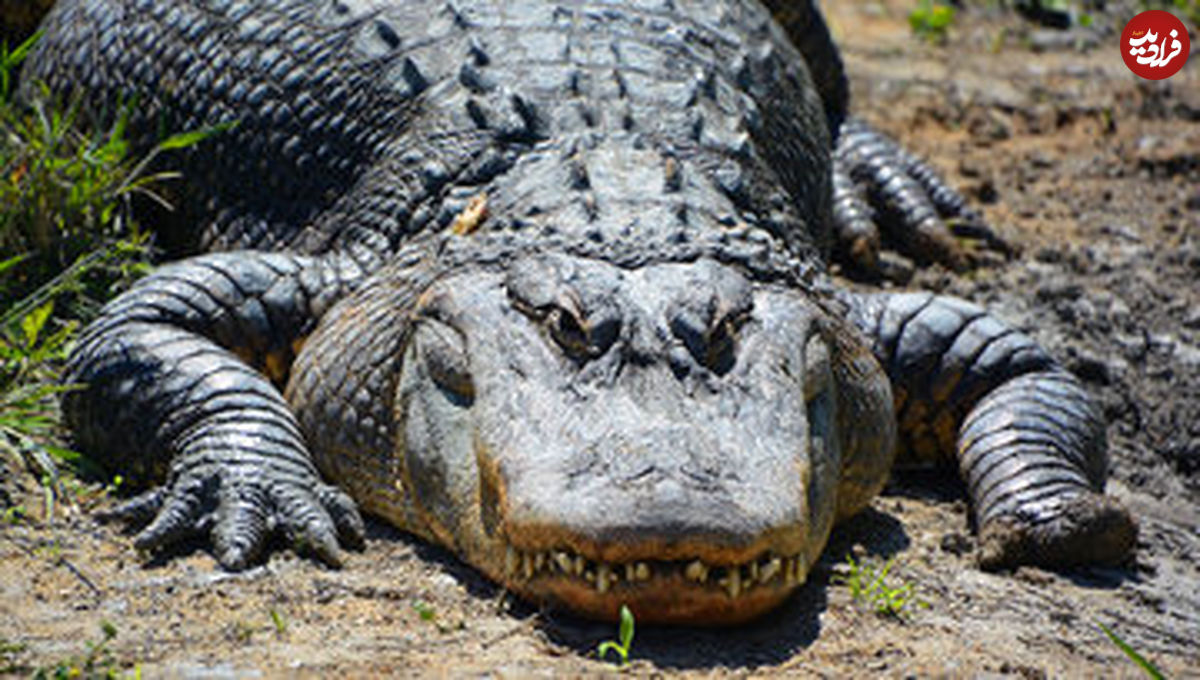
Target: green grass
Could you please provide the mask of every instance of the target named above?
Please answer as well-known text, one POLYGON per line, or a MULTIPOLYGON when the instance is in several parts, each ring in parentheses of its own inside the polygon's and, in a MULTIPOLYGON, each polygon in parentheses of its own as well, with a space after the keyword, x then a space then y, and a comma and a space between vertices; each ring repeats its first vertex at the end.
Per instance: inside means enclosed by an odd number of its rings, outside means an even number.
POLYGON ((15 326, 0 327, 0 454, 8 456, 19 464, 24 463, 39 470, 45 486, 56 488, 58 481, 52 459, 57 458, 64 461, 75 459, 75 454, 55 444, 58 425, 56 399, 66 388, 56 383, 57 371, 52 367, 63 360, 68 339, 75 333, 76 324, 68 322, 53 330, 47 328, 54 303, 47 302, 19 319, 15 326))
POLYGON ((287 623, 284 617, 278 610, 271 608, 269 614, 273 624, 277 638, 281 639, 286 635, 287 629, 287 623))
POLYGON ((1164 676, 1160 670, 1152 663, 1135 650, 1118 635, 1102 623, 1096 624, 1106 636, 1136 665, 1141 669, 1146 676, 1155 680, 1164 680, 1164 676))
POLYGON ((907 582, 896 585, 889 584, 889 575, 897 558, 890 559, 881 566, 869 561, 856 561, 852 555, 847 555, 845 572, 836 574, 833 578, 833 583, 846 585, 853 601, 869 607, 878 615, 903 621, 911 617, 914 609, 928 607, 927 603, 917 598, 915 586, 907 582))
MULTIPOLYGON (((122 673, 121 664, 109 648, 110 644, 117 636, 118 632, 115 626, 107 621, 102 621, 100 626, 102 638, 98 640, 90 640, 85 643, 85 652, 63 660, 51 666, 36 668, 31 677, 38 680, 80 678, 101 678, 114 680, 128 676, 122 673)), ((130 676, 137 678, 141 675, 140 668, 135 668, 130 676)))
POLYGON ((412 606, 422 621, 429 622, 435 622, 437 617, 435 608, 427 603, 418 600, 413 603, 412 606))
POLYGON ((944 43, 948 36, 949 29, 955 21, 956 12, 954 8, 940 2, 933 2, 933 0, 921 0, 916 8, 910 12, 908 19, 913 33, 931 43, 944 43))
POLYGON ((95 316, 101 305, 150 270, 151 262, 150 238, 131 219, 134 197, 166 204, 158 189, 179 176, 175 173, 155 170, 164 154, 200 143, 220 128, 169 136, 145 155, 134 155, 125 134, 132 106, 122 107, 123 112, 109 125, 85 132, 86 117, 79 101, 59 102, 43 87, 25 82, 22 97, 15 97, 16 72, 39 36, 35 36, 15 48, 0 45, 0 454, 31 470, 48 490, 46 509, 50 520, 55 497, 64 496, 64 484, 57 471, 60 464, 86 476, 97 475, 99 467, 64 446, 56 402, 68 387, 60 384, 59 372, 78 329, 95 316))
POLYGON ((5 321, 22 316, 49 299, 69 293, 89 293, 92 300, 104 300, 149 270, 147 239, 132 218, 132 203, 136 198, 171 207, 160 191, 180 176, 177 172, 159 169, 166 154, 199 144, 210 137, 233 127, 234 123, 168 136, 143 155, 135 155, 127 138, 127 125, 137 102, 119 106, 120 114, 106 127, 84 115, 82 100, 58 101, 43 85, 24 83, 24 97, 18 99, 13 92, 16 70, 39 36, 35 36, 15 49, 0 46, 0 299, 4 300, 5 321), (16 314, 11 306, 18 301, 26 303, 16 314))
POLYGON ((11 675, 16 675, 22 672, 23 668, 19 665, 18 660, 21 655, 26 651, 27 647, 24 643, 10 641, 6 638, 0 637, 0 674, 11 675))
POLYGON ((86 291, 99 300, 110 296, 115 278, 128 280, 144 272, 135 266, 148 260, 143 237, 129 218, 130 202, 135 195, 161 200, 152 188, 175 175, 149 171, 159 149, 141 159, 132 159, 125 134, 129 108, 108 128, 88 135, 81 131, 81 102, 57 103, 45 89, 32 84, 26 89, 30 96, 18 101, 12 92, 16 69, 38 36, 14 49, 0 48, 0 254, 0 295, 4 301, 4 326, 9 326, 52 298, 86 291))
POLYGON ((623 667, 628 665, 630 652, 635 631, 635 622, 633 614, 626 605, 622 605, 620 612, 620 618, 618 630, 618 641, 609 640, 599 643, 597 653, 601 660, 605 659, 609 652, 615 652, 619 658, 619 666, 623 667))
POLYGON ((6 508, 0 516, 2 523, 6 526, 15 526, 20 524, 27 518, 27 512, 23 505, 16 505, 6 508))

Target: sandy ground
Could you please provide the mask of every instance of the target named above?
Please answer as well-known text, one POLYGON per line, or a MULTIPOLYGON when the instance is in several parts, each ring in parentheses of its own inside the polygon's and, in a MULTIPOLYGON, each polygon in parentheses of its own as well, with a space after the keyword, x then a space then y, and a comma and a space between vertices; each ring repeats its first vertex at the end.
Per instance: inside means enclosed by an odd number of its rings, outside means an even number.
MULTIPOLYGON (((1097 392, 1107 414, 1114 469, 1110 490, 1136 514, 1142 527, 1136 559, 1122 568, 1053 573, 1033 568, 992 575, 976 570, 961 485, 951 476, 927 472, 900 472, 870 510, 837 531, 808 584, 780 610, 757 623, 730 630, 638 629, 628 674, 649 675, 849 677, 866 675, 905 676, 1137 677, 1140 673, 1097 628, 1105 623, 1172 677, 1200 677, 1200 198, 1200 59, 1166 83, 1141 82, 1126 70, 1117 53, 1118 35, 1102 30, 1051 32, 999 11, 972 10, 959 16, 946 47, 927 46, 913 37, 905 19, 912 2, 826 3, 854 80, 856 111, 934 162, 1022 252, 1007 264, 957 277, 935 268, 920 271, 912 285, 959 294, 989 306, 1048 345, 1097 392), (924 604, 903 620, 878 616, 833 578, 849 551, 876 563, 895 558, 889 584, 910 583, 924 604)), ((596 643, 615 636, 615 627, 533 610, 499 590, 449 555, 373 523, 368 547, 337 572, 280 551, 265 565, 242 574, 221 573, 202 548, 167 560, 147 560, 133 552, 126 534, 91 520, 88 509, 109 502, 97 497, 47 523, 37 487, 2 468, 9 503, 24 503, 30 517, 0 530, 0 671, 20 675, 84 660, 107 620, 117 635, 94 659, 95 668, 147 676, 248 677, 259 675, 600 675, 617 671, 595 657, 596 643)))

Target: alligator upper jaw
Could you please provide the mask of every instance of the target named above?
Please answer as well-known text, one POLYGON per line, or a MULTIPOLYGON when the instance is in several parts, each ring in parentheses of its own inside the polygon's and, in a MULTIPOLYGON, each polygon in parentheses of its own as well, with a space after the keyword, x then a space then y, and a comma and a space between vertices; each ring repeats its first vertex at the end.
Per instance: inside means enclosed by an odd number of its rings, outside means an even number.
POLYGON ((805 582, 809 565, 805 554, 796 554, 789 556, 767 552, 753 559, 732 563, 711 563, 700 559, 666 560, 638 560, 616 563, 597 561, 566 549, 527 551, 509 545, 505 549, 503 584, 509 589, 533 601, 549 603, 588 617, 605 620, 616 620, 623 605, 629 607, 639 622, 698 625, 732 625, 755 618, 779 605, 788 595, 805 582))

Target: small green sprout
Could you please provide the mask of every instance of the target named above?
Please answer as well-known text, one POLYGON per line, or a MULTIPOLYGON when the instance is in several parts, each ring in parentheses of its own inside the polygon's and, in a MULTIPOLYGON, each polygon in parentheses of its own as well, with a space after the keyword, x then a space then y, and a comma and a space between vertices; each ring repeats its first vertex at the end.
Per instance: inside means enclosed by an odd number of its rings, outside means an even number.
POLYGON ((113 476, 112 481, 104 486, 101 495, 105 497, 110 497, 118 494, 124 482, 124 477, 119 474, 113 476))
POLYGON ((51 474, 43 474, 40 481, 40 484, 43 490, 43 506, 44 518, 46 522, 52 524, 53 522, 55 510, 55 481, 51 474))
POLYGON ((15 675, 19 673, 21 669, 17 662, 17 658, 26 651, 27 647, 25 643, 19 642, 12 642, 6 638, 0 637, 0 674, 11 674, 15 675))
POLYGON ((849 568, 847 573, 835 575, 834 582, 846 585, 853 600, 871 605, 878 615, 903 620, 907 619, 913 607, 927 607, 927 603, 916 598, 915 590, 912 584, 904 583, 897 587, 889 586, 886 582, 887 577, 895 562, 895 558, 890 559, 881 568, 866 562, 856 561, 852 555, 847 555, 846 561, 849 568))
POLYGON ((940 3, 936 4, 931 0, 921 0, 917 8, 909 14, 910 27, 915 34, 929 42, 945 42, 949 28, 955 19, 955 8, 940 3))
POLYGON ((619 643, 611 640, 605 641, 600 643, 597 650, 598 655, 602 661, 609 651, 615 651, 620 657, 619 666, 623 667, 629 664, 629 654, 635 631, 635 623, 634 616, 626 605, 622 605, 620 612, 619 635, 619 643))
POLYGON ((280 613, 272 607, 269 612, 271 618, 278 638, 282 638, 286 633, 287 629, 287 625, 286 621, 280 613))
POLYGON ((1135 664, 1144 672, 1146 676, 1155 680, 1163 680, 1164 676, 1160 670, 1152 663, 1135 650, 1118 635, 1102 623, 1097 623, 1098 626, 1113 643, 1135 664))
POLYGON ((27 513, 23 505, 17 505, 4 510, 3 517, 3 522, 5 525, 14 526, 20 523, 27 517, 27 513))
POLYGON ((37 668, 32 677, 40 680, 51 678, 76 678, 80 677, 114 679, 121 677, 118 662, 108 649, 110 643, 118 634, 117 628, 109 621, 102 621, 100 625, 103 638, 99 641, 86 641, 87 651, 85 655, 64 660, 52 667, 37 668))
POLYGON ((419 616, 422 621, 431 622, 435 621, 436 617, 436 610, 430 605, 422 601, 415 601, 412 606, 419 616))

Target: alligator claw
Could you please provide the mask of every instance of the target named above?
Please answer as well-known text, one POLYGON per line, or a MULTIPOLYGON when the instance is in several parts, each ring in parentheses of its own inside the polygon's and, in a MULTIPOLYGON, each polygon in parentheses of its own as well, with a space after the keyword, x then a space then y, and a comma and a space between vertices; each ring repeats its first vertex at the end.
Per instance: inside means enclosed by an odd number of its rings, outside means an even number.
POLYGON ((226 569, 238 571, 248 568, 262 556, 272 535, 280 531, 298 549, 309 551, 321 561, 334 567, 342 565, 339 543, 353 549, 361 549, 365 543, 364 523, 352 500, 339 489, 313 480, 263 481, 218 471, 211 474, 185 473, 168 485, 150 490, 98 516, 102 521, 119 520, 133 526, 145 525, 133 540, 137 549, 150 552, 168 549, 181 542, 199 536, 210 536, 214 558, 226 569))
POLYGON ((362 550, 365 546, 365 526, 357 507, 354 502, 347 494, 337 487, 322 485, 317 491, 320 502, 330 514, 338 530, 338 536, 342 544, 354 550, 362 550))
POLYGON ((134 546, 140 550, 153 551, 180 542, 197 534, 200 530, 204 514, 203 501, 206 484, 204 480, 190 479, 174 486, 165 492, 161 507, 147 526, 134 538, 134 546))
POLYGON ((144 492, 110 509, 99 511, 96 516, 98 520, 104 522, 117 521, 136 526, 143 526, 152 520, 158 513, 164 504, 167 496, 166 487, 158 487, 144 492))
POLYGON ((238 487, 228 485, 222 488, 213 535, 213 542, 216 559, 227 569, 238 571, 245 569, 255 560, 270 533, 269 502, 266 494, 260 486, 248 485, 238 487))
POLYGON ((921 263, 937 262, 957 272, 993 262, 984 252, 993 251, 1005 256, 1011 255, 1014 249, 991 229, 977 212, 971 209, 960 194, 948 186, 929 165, 860 120, 850 119, 842 127, 834 157, 834 217, 839 258, 856 271, 877 278, 890 278, 891 271, 879 257, 884 243, 921 263), (965 247, 961 240, 983 247, 965 247))
POLYGON ((338 506, 331 507, 325 501, 336 496, 330 486, 314 491, 307 488, 287 486, 275 490, 274 499, 279 525, 295 547, 311 552, 322 561, 332 566, 341 566, 342 561, 338 544, 338 534, 341 529, 335 518, 339 513, 330 511, 338 506))

